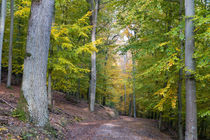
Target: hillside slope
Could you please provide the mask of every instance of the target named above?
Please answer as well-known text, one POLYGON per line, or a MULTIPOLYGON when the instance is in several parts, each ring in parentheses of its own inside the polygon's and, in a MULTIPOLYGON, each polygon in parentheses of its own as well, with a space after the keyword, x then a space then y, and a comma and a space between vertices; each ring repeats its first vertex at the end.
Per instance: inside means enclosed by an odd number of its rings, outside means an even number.
POLYGON ((71 139, 78 140, 86 139, 95 140, 110 140, 115 139, 119 140, 126 139, 134 140, 138 139, 147 140, 169 140, 170 137, 160 132, 157 126, 157 122, 153 120, 143 119, 135 119, 127 117, 117 116, 113 109, 96 104, 96 111, 93 113, 89 112, 88 107, 87 101, 81 100, 78 102, 72 97, 67 101, 64 93, 58 92, 54 92, 54 98, 55 102, 53 111, 50 112, 50 125, 44 129, 35 127, 28 122, 20 121, 17 114, 12 113, 17 106, 18 98, 19 100, 20 87, 13 87, 13 89, 7 89, 4 84, 0 86, 0 125, 1 123, 0 132, 0 139, 32 139, 39 140, 54 139, 67 140, 71 139))

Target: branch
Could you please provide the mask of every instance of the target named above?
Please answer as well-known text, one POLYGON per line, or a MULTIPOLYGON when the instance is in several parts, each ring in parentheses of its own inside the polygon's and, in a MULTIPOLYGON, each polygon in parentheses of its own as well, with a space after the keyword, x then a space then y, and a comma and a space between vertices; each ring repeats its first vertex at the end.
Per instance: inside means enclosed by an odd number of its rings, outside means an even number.
POLYGON ((11 107, 13 109, 17 109, 14 107, 5 100, 1 98, 0 97, 0 101, 1 101, 11 107))
POLYGON ((170 2, 175 2, 180 3, 179 0, 164 0, 170 2))

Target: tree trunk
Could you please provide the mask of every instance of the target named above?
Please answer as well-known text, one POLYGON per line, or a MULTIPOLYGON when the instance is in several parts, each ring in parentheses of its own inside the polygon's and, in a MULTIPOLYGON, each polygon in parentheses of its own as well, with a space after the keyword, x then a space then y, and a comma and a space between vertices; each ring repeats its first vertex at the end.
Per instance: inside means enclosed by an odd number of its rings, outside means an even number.
POLYGON ((51 84, 52 86, 51 81, 51 74, 49 71, 48 78, 48 105, 50 109, 54 108, 52 106, 52 91, 51 84))
POLYGON ((2 67, 2 52, 3 46, 4 32, 5 26, 6 12, 6 6, 7 0, 2 0, 1 9, 1 13, 0 28, 0 83, 1 85, 1 81, 2 73, 1 75, 2 67))
MULTIPOLYGON (((178 134, 179 140, 183 140, 183 133, 182 118, 182 89, 183 73, 183 69, 182 67, 179 71, 179 75, 178 90, 178 134)), ((180 55, 180 59, 182 63, 183 61, 183 56, 184 44, 182 39, 181 38, 180 47, 181 45, 180 51, 181 49, 180 55)), ((182 21, 183 5, 183 0, 180 0, 180 8, 179 10, 180 22, 182 21)), ((180 31, 180 36, 182 33, 182 28, 180 31)))
POLYGON ((105 106, 106 104, 106 97, 104 95, 103 98, 102 105, 105 106))
POLYGON ((26 54, 24 62, 23 82, 22 85, 22 92, 27 102, 28 111, 30 116, 30 120, 37 126, 45 126, 48 121, 48 101, 47 96, 46 79, 48 54, 50 41, 50 37, 52 21, 54 6, 54 0, 32 0, 31 11, 29 23, 28 34, 27 39, 26 54))
POLYGON ((134 54, 132 56, 133 72, 133 114, 135 119, 136 117, 136 103, 135 90, 135 71, 136 71, 135 67, 135 63, 134 54))
MULTIPOLYGON (((126 83, 124 83, 124 113, 126 116, 126 83)), ((123 73, 126 74, 126 66, 127 56, 125 53, 124 58, 124 62, 123 69, 123 73)))
POLYGON ((9 49, 9 53, 8 68, 8 72, 7 83, 7 87, 10 87, 11 85, 12 70, 12 51, 13 45, 12 47, 13 43, 13 37, 14 23, 14 0, 11 0, 10 8, 11 12, 11 16, 10 31, 10 38, 9 49))
POLYGON ((162 129, 162 112, 159 113, 159 118, 158 127, 161 131, 162 129))
POLYGON ((78 83, 77 96, 77 102, 81 101, 80 100, 80 83, 81 79, 79 77, 78 79, 78 83))
MULTIPOLYGON (((104 77, 104 94, 102 100, 102 105, 105 106, 106 104, 106 98, 107 94, 106 96, 107 86, 107 82, 106 84, 107 79, 108 78, 104 77)), ((108 58, 108 49, 106 49, 105 53, 105 57, 104 68, 105 66, 104 71, 104 75, 106 76, 107 75, 106 71, 106 67, 108 58)))
POLYGON ((185 140, 197 140, 197 116, 196 97, 196 88, 195 83, 196 85, 195 78, 193 73, 195 70, 195 61, 193 57, 195 44, 194 39, 194 29, 193 16, 195 15, 194 12, 194 0, 185 0, 185 25, 185 66, 187 70, 186 71, 186 116, 186 123, 185 140))
MULTIPOLYGON (((93 112, 94 110, 95 99, 96 89, 96 53, 94 50, 91 55, 91 73, 90 90, 90 111, 93 112)), ((91 40, 93 44, 94 48, 95 47, 97 46, 93 43, 96 41, 96 31, 97 23, 98 7, 98 1, 100 0, 95 0, 95 5, 94 4, 94 0, 90 0, 92 1, 91 4, 91 8, 96 7, 93 9, 90 9, 93 11, 92 18, 93 29, 92 30, 91 40)))
POLYGON ((130 94, 129 97, 130 98, 129 105, 129 115, 131 118, 132 114, 132 94, 130 94))

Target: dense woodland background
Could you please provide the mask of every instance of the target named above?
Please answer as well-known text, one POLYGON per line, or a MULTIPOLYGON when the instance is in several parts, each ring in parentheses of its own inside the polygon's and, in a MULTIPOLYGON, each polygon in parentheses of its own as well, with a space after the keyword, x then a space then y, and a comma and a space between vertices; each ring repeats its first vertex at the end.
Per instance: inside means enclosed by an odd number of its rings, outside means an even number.
MULTIPOLYGON (((121 115, 126 115, 137 117, 149 118, 159 120, 159 127, 161 130, 168 129, 174 129, 182 140, 185 129, 186 102, 185 93, 186 89, 185 82, 185 72, 190 71, 191 75, 196 81, 197 126, 197 131, 199 138, 210 138, 210 114, 209 57, 210 53, 209 48, 210 31, 209 24, 210 21, 209 0, 195 0, 195 15, 192 19, 195 27, 193 36, 195 43, 195 47, 193 57, 195 61, 195 70, 188 70, 185 66, 184 60, 187 57, 184 50, 186 41, 185 38, 185 17, 185 6, 184 1, 180 0, 107 0, 85 1, 87 0, 56 0, 54 8, 54 16, 52 16, 52 22, 46 80, 47 80, 49 105, 52 105, 51 98, 51 90, 63 92, 68 96, 75 96, 79 102, 82 98, 91 102, 90 110, 94 112, 94 102, 106 106, 117 109, 121 115), (93 64, 95 60, 96 87, 94 88, 94 73, 91 74, 91 66, 93 71, 93 64), (93 58, 96 52, 96 59, 93 58), (94 99, 93 94, 95 94, 95 101, 94 99)), ((24 60, 32 55, 26 52, 28 30, 31 4, 31 0, 12 0, 6 3, 6 12, 5 29, 0 32, 4 34, 3 40, 2 59, 2 82, 7 84, 8 88, 12 88, 13 85, 21 85, 24 66, 24 60), (8 66, 12 66, 11 84, 8 80, 8 66), (13 46, 11 51, 8 46, 13 46), (14 20, 12 15, 14 9, 14 20), (10 4, 14 2, 14 7, 10 4), (14 33, 12 25, 14 26, 14 33)), ((2 6, 1 9, 1 23, 4 17, 2 6)), ((35 4, 37 0, 32 0, 35 4)), ((5 0, 0 3, 3 5, 5 0)), ((188 3, 193 1, 187 0, 188 3)))

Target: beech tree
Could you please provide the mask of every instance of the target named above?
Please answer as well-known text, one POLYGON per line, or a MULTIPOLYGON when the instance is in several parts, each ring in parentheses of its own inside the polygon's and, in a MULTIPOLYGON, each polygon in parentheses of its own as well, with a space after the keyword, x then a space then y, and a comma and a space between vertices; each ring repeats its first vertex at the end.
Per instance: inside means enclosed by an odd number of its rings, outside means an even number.
POLYGON ((185 83, 186 89, 186 125, 185 140, 197 140, 197 115, 196 96, 196 91, 195 74, 194 76, 195 68, 195 61, 193 57, 194 53, 195 44, 194 39, 194 28, 193 17, 195 14, 194 4, 194 0, 185 0, 185 45, 185 59, 186 75, 186 79, 185 83))
MULTIPOLYGON (((209 33, 210 29, 209 26, 210 18, 208 13, 209 9, 209 4, 207 0, 186 0, 186 16, 184 13, 184 0, 157 0, 153 1, 143 0, 119 0, 115 1, 105 0, 64 0, 55 2, 55 22, 51 29, 50 48, 49 47, 49 40, 53 2, 48 0, 21 0, 15 1, 14 15, 15 17, 14 24, 12 24, 12 4, 13 0, 11 0, 11 4, 7 3, 7 6, 11 12, 11 17, 7 16, 3 38, 4 42, 2 54, 2 72, 4 73, 2 83, 7 77, 9 86, 12 70, 14 86, 19 85, 23 75, 23 82, 21 95, 23 94, 28 108, 23 107, 26 112, 34 123, 39 126, 44 126, 48 120, 48 113, 47 106, 52 106, 53 91, 59 91, 66 95, 67 99, 74 98, 78 100, 90 100, 89 105, 90 111, 94 111, 94 105, 95 103, 114 108, 120 112, 120 114, 133 115, 133 117, 140 117, 158 120, 162 129, 170 129, 177 132, 177 139, 196 139, 198 137, 202 139, 210 139, 208 132, 210 120, 209 81, 209 47, 210 38, 209 33), (123 67, 124 61, 120 54, 127 54, 126 72, 123 67), (119 43, 124 40, 120 37, 122 33, 128 37, 123 44, 119 43), (14 25, 14 40, 12 44, 12 25, 14 25), (196 90, 197 98, 195 98, 195 79, 196 81, 196 90), (46 76, 46 64, 48 68, 47 79, 46 76), (48 81, 48 96, 46 85, 48 81), (5 76, 8 69, 8 77, 5 76), (186 98, 183 97, 186 90, 186 98), (186 137, 182 131, 185 130, 186 137), (185 16, 186 18, 186 28, 185 26, 185 16), (196 113, 196 103, 198 111, 196 113), (26 51, 24 46, 27 46, 26 51), (11 52, 11 45, 13 48, 11 52), (25 57, 25 64, 23 64, 25 57), (194 63, 196 59, 196 66, 194 63)), ((19 105, 15 115, 19 117, 22 115, 18 110, 19 105)), ((2 6, 6 4, 2 0, 2 6)))
POLYGON ((27 102, 28 111, 30 116, 30 120, 38 126, 45 126, 48 121, 48 101, 47 96, 46 79, 48 54, 50 41, 50 37, 52 20, 53 14, 54 4, 54 0, 42 0, 38 1, 36 0, 32 0, 31 9, 31 13, 29 22, 28 33, 27 39, 26 54, 24 62, 24 67, 22 87, 22 92, 27 102))
MULTIPOLYGON (((178 96, 177 94, 178 98, 178 130, 179 140, 183 140, 183 129, 182 114, 182 90, 183 74, 183 68, 184 67, 180 68, 179 73, 178 88, 178 96)), ((182 63, 183 63, 184 43, 183 39, 180 39, 180 55, 179 57, 182 63)), ((183 0, 180 0, 179 3, 180 4, 179 9, 180 22, 182 22, 182 18, 183 14, 184 4, 183 0)), ((180 30, 180 36, 181 36, 183 31, 182 30, 181 28, 180 30)))
POLYGON ((14 23, 14 0, 11 0, 10 7, 10 9, 11 13, 10 11, 11 16, 10 29, 10 36, 9 49, 9 53, 8 68, 8 72, 7 83, 7 87, 10 87, 11 85, 12 71, 12 55, 13 41, 13 37, 14 23))
POLYGON ((132 72, 133 78, 132 76, 133 80, 133 115, 135 119, 136 117, 136 101, 135 88, 136 88, 135 83, 136 82, 135 79, 136 68, 135 64, 136 66, 135 62, 134 53, 132 53, 132 64, 133 68, 132 72))
POLYGON ((0 24, 0 83, 1 85, 1 81, 2 73, 1 75, 2 69, 2 49, 3 45, 4 33, 5 26, 6 14, 6 5, 7 7, 6 3, 7 5, 7 0, 2 0, 1 5, 1 15, 0 19, 1 17, 0 24))
MULTIPOLYGON (((89 91, 90 89, 90 107, 89 107, 91 112, 94 111, 95 100, 96 92, 96 51, 92 51, 91 58, 91 73, 90 86, 89 91)), ((92 27, 91 39, 93 46, 96 47, 95 43, 96 39, 96 34, 97 22, 98 10, 99 4, 99 0, 90 0, 91 9, 92 13, 92 17, 91 20, 93 28, 92 27)))

